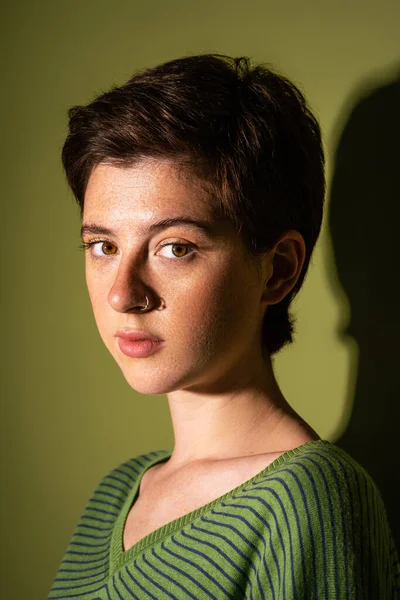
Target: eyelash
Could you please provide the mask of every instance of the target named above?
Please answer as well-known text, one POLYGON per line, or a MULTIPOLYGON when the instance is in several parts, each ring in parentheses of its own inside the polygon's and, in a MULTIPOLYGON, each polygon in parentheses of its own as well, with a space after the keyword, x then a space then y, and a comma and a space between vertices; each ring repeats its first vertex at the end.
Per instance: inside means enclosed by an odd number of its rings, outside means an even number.
MULTIPOLYGON (((191 250, 191 252, 182 257, 174 257, 178 260, 183 260, 189 257, 193 252, 194 247, 192 244, 179 242, 170 242, 162 245, 160 247, 179 245, 191 250)), ((109 240, 103 239, 95 239, 88 242, 81 242, 78 247, 80 249, 86 251, 90 250, 91 247, 98 243, 109 243, 113 245, 109 240)), ((114 256, 112 255, 103 255, 106 256, 114 256)), ((168 260, 175 260, 173 259, 167 259, 168 260)), ((96 258, 101 258, 99 257, 93 257, 96 258)))

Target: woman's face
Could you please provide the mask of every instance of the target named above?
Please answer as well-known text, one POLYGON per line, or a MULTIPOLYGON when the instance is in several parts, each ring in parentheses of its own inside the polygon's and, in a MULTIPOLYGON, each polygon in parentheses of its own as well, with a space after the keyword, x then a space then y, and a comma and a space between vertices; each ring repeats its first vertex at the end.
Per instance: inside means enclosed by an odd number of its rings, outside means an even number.
POLYGON ((242 369, 246 373, 261 355, 261 324, 265 306, 262 302, 263 276, 246 255, 245 247, 231 224, 215 217, 210 199, 194 178, 186 177, 168 161, 144 160, 132 167, 124 168, 101 164, 94 169, 89 179, 84 201, 83 226, 92 230, 83 229, 83 242, 96 242, 86 250, 86 279, 96 322, 102 339, 133 389, 145 394, 162 394, 181 389, 212 391, 238 377, 242 369), (117 332, 124 329, 134 329, 147 332, 164 340, 157 351, 145 357, 133 358, 123 353, 118 344, 117 332), (206 223, 208 231, 186 224, 174 225, 162 229, 150 228, 154 222, 179 217, 206 223), (150 302, 150 308, 141 314, 135 307, 145 305, 146 294, 150 302), (100 232, 100 227, 109 230, 107 235, 100 232))

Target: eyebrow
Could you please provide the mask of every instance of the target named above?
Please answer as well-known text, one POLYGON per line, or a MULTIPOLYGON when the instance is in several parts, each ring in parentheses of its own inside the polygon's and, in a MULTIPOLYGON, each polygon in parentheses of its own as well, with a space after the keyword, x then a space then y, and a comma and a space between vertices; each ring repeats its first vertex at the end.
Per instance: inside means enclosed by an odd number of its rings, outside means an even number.
MULTIPOLYGON (((139 226, 139 233, 141 236, 173 226, 189 226, 198 229, 209 236, 213 236, 214 229, 209 221, 195 220, 189 217, 179 216, 178 217, 168 218, 154 222, 148 226, 139 226)), ((85 234, 92 233, 92 234, 115 235, 113 230, 92 222, 82 225, 80 234, 82 238, 85 234)))

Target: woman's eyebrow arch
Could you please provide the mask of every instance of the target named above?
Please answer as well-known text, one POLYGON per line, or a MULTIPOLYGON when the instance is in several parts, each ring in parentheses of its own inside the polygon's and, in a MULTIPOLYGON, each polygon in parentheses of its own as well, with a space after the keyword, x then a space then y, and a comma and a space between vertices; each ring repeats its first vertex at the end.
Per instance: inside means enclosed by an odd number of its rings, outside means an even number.
MULTIPOLYGON (((209 236, 215 235, 215 227, 209 221, 193 219, 189 217, 180 216, 176 217, 163 219, 152 223, 148 226, 139 226, 139 235, 144 236, 148 233, 150 233, 174 226, 189 226, 199 230, 209 236)), ((82 224, 80 234, 82 238, 87 233, 108 235, 112 236, 117 234, 113 230, 92 222, 82 224)))

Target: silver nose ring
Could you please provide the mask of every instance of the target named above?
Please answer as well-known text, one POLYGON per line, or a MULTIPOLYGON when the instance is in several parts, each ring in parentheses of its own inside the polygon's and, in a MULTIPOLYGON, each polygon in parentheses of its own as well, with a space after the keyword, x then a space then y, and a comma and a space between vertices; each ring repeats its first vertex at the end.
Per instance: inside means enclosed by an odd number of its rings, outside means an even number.
POLYGON ((145 307, 139 308, 140 311, 144 311, 147 310, 148 306, 149 308, 149 301, 147 295, 145 296, 146 300, 147 303, 145 307))

